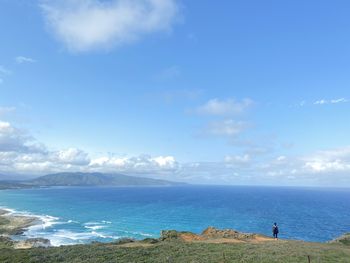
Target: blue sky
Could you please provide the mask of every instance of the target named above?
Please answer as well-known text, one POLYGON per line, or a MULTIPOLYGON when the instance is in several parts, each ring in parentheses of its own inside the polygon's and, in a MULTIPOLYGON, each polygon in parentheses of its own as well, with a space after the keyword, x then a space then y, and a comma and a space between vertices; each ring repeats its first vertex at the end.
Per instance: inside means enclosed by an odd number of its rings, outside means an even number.
POLYGON ((350 186, 350 78, 350 36, 349 1, 219 1, 149 0, 106 0, 18 1, 0 0, 0 173, 32 175, 61 171, 88 171, 119 172, 188 182, 218 184, 326 185, 350 186))

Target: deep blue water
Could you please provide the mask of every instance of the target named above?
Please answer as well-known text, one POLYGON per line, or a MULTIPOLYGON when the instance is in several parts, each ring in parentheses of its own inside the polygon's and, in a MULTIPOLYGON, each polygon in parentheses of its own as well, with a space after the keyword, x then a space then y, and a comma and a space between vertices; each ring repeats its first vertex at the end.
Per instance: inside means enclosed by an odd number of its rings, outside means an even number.
POLYGON ((97 188, 59 188, 12 190, 0 191, 0 207, 5 207, 32 214, 40 215, 46 223, 30 228, 25 235, 31 237, 37 236, 49 238, 54 245, 92 242, 94 240, 106 242, 122 237, 133 237, 139 239, 150 237, 158 237, 161 230, 166 229, 184 230, 199 233, 207 227, 232 228, 241 231, 262 233, 271 236, 271 227, 274 221, 280 225, 280 238, 297 239, 312 241, 326 241, 350 231, 350 189, 339 189, 252 187, 211 186, 187 186, 183 187, 141 187, 97 188))

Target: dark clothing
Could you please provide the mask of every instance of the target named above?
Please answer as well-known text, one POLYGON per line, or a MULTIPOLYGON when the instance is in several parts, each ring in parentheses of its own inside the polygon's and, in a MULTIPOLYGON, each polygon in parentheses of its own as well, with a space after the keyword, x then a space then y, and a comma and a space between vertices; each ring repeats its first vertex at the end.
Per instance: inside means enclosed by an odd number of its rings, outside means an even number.
POLYGON ((277 225, 273 225, 272 229, 273 235, 274 238, 278 238, 278 236, 279 230, 277 225))

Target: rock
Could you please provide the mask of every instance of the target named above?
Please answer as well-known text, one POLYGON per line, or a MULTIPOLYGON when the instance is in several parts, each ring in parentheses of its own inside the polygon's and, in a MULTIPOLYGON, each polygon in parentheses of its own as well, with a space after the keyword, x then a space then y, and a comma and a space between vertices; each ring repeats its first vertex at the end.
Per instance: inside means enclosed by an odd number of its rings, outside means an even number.
POLYGON ((328 242, 329 243, 340 243, 346 245, 350 245, 350 233, 345 233, 347 234, 344 234, 341 236, 335 239, 328 242))
POLYGON ((161 241, 171 241, 176 240, 189 242, 196 241, 204 241, 208 242, 215 241, 222 241, 222 242, 230 240, 230 242, 235 241, 241 242, 241 241, 245 242, 262 241, 270 240, 272 238, 261 235, 250 233, 244 233, 231 229, 223 229, 223 230, 212 227, 209 227, 203 231, 200 235, 189 232, 181 232, 174 230, 165 230, 161 231, 161 237, 158 239, 161 241))
POLYGON ((202 232, 202 236, 203 236, 209 239, 226 238, 236 239, 240 240, 251 239, 256 237, 256 234, 249 233, 245 233, 239 232, 235 230, 231 229, 222 229, 224 230, 217 229, 214 227, 209 227, 202 232))
POLYGON ((161 233, 160 241, 161 239, 161 241, 170 240, 174 240, 179 239, 179 232, 175 230, 162 230, 161 233))
POLYGON ((205 239, 201 236, 193 233, 184 231, 180 232, 175 230, 164 230, 162 231, 161 232, 161 236, 159 240, 162 241, 178 240, 183 241, 194 241, 203 240, 205 239))
POLYGON ((0 216, 0 234, 7 235, 19 235, 23 233, 27 228, 38 223, 38 218, 26 216, 6 214, 0 216))
POLYGON ((32 238, 24 240, 16 242, 15 241, 14 248, 19 249, 35 248, 40 247, 45 247, 43 248, 50 247, 51 245, 50 240, 42 238, 32 238))

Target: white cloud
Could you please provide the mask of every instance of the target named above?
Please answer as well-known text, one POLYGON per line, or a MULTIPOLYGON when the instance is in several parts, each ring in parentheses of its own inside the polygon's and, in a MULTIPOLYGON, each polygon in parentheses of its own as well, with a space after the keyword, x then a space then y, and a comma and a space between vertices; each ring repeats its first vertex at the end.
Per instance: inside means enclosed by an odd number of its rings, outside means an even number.
POLYGON ((280 162, 283 161, 284 161, 288 158, 285 156, 279 156, 279 158, 278 156, 276 160, 280 162))
POLYGON ((17 56, 15 59, 16 63, 20 64, 27 63, 34 63, 37 61, 33 59, 28 57, 22 56, 17 56))
POLYGON ((219 136, 235 137, 241 133, 249 127, 249 124, 243 121, 237 121, 230 119, 226 119, 228 120, 217 121, 213 121, 208 124, 204 131, 205 134, 219 136))
POLYGON ((246 154, 242 155, 229 155, 225 156, 224 160, 226 164, 227 167, 238 167, 242 168, 246 166, 250 166, 252 161, 253 161, 251 156, 249 154, 246 154))
MULTIPOLYGON (((299 156, 275 155, 270 153, 262 154, 247 152, 240 154, 227 155, 221 162, 205 162, 179 163, 174 156, 169 155, 159 156, 142 155, 138 156, 125 156, 119 157, 107 155, 96 156, 92 158, 88 152, 75 148, 53 150, 37 142, 34 138, 24 131, 15 127, 8 122, 0 121, 0 173, 6 172, 33 175, 67 171, 96 172, 116 172, 128 174, 139 174, 143 176, 159 177, 164 179, 197 183, 222 184, 260 184, 283 185, 301 185, 350 186, 350 146, 323 151, 319 151, 308 155, 299 156)), ((235 134, 228 131, 229 135, 235 134)))
POLYGON ((43 0, 41 6, 45 18, 49 27, 60 41, 64 43, 70 50, 80 52, 123 45, 137 40, 144 35, 161 31, 167 31, 171 29, 176 19, 179 9, 176 0, 112 0, 108 1, 96 0, 43 0))
POLYGON ((321 151, 314 154, 308 157, 304 157, 305 163, 304 168, 308 171, 316 173, 344 172, 350 172, 350 147, 343 148, 326 151, 321 151))
POLYGON ((348 102, 348 100, 344 98, 339 98, 341 99, 332 99, 330 102, 330 103, 335 104, 340 103, 344 103, 348 102))
POLYGON ((237 101, 233 99, 220 100, 216 98, 208 101, 208 102, 201 106, 196 109, 196 112, 200 114, 206 115, 210 115, 225 116, 241 114, 242 113, 246 110, 253 105, 253 101, 250 99, 244 99, 241 101, 237 101))
POLYGON ((29 136, 26 132, 14 127, 8 122, 0 121, 0 172, 25 173, 39 174, 46 173, 68 171, 75 171, 90 172, 94 171, 105 172, 121 172, 129 174, 134 173, 160 175, 174 172, 179 168, 179 164, 173 156, 157 156, 153 157, 148 155, 143 155, 135 157, 113 157, 103 156, 91 158, 87 152, 73 147, 66 149, 52 150, 36 141, 33 137, 29 136))
POLYGON ((155 173, 157 174, 167 172, 173 172, 178 169, 179 165, 173 156, 163 156, 153 157, 146 155, 135 157, 99 157, 95 159, 92 159, 89 165, 89 169, 95 171, 113 171, 117 172, 138 173, 155 173))
POLYGON ((340 99, 335 99, 327 100, 323 99, 315 101, 314 104, 314 105, 318 105, 333 104, 344 103, 348 103, 349 101, 348 99, 344 98, 338 98, 340 99))
POLYGON ((9 152, 13 151, 20 152, 25 152, 29 151, 31 147, 35 147, 32 145, 27 144, 31 141, 31 137, 29 136, 24 132, 18 129, 13 127, 10 123, 6 122, 0 121, 0 152, 9 152))
POLYGON ((315 101, 314 104, 317 105, 321 105, 329 103, 325 100, 323 99, 321 100, 315 101))
POLYGON ((87 153, 79 149, 74 148, 70 148, 68 149, 59 151, 56 153, 57 157, 57 161, 68 164, 85 165, 89 164, 90 162, 90 158, 89 158, 87 153))

